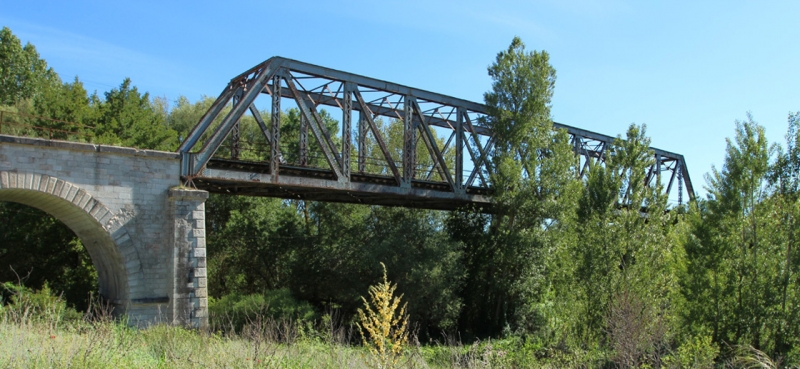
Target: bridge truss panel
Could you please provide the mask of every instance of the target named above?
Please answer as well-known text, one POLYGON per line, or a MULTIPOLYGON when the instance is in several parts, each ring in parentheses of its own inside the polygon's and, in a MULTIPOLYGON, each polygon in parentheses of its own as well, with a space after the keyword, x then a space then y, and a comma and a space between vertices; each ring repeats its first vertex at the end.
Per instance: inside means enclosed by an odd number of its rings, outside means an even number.
MULTIPOLYGON (((494 139, 486 118, 486 105, 380 80, 279 57, 273 57, 232 79, 178 150, 182 157, 181 174, 187 183, 209 191, 288 198, 442 209, 453 209, 466 205, 489 209, 491 188, 491 161, 494 139), (243 119, 249 119, 256 135, 243 138, 243 119)), ((647 170, 647 185, 661 184, 668 195, 676 193, 680 202, 685 192, 692 199, 694 195, 683 156, 654 148, 655 164, 647 170)), ((555 128, 567 129, 579 159, 577 173, 584 177, 590 162, 604 163, 606 150, 615 141, 612 137, 556 123, 555 128)))

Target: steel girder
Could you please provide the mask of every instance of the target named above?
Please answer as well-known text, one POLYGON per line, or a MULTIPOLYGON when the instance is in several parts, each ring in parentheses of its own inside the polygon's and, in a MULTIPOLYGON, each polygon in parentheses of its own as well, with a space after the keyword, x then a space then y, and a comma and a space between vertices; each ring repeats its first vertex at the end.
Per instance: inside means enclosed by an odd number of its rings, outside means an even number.
MULTIPOLYGON (((485 105, 444 95, 280 57, 273 57, 232 79, 208 111, 178 149, 182 159, 181 174, 187 183, 210 191, 291 198, 442 209, 454 209, 467 204, 489 209, 491 161, 494 139, 485 119, 487 110, 485 105), (258 161, 240 159, 240 119, 248 112, 254 118, 269 149, 269 159, 258 161), (300 113, 297 162, 285 163, 281 139, 281 99, 288 99, 300 113), (386 132, 380 129, 378 117, 402 122, 402 153, 393 153, 386 132), (340 137, 331 136, 319 109, 321 105, 341 110, 340 137), (269 95, 271 99, 270 120, 264 120, 253 101, 261 95, 269 95), (322 168, 309 166, 309 145, 315 145, 324 161, 322 168), (230 135, 230 159, 215 158, 214 154, 230 135), (383 169, 378 173, 368 173, 369 160, 380 162, 383 169), (367 153, 372 142, 373 152, 367 153)), ((647 171, 647 185, 661 184, 668 196, 677 186, 677 197, 681 202, 684 190, 691 200, 695 196, 683 155, 652 148, 656 163, 647 171)), ((579 159, 576 172, 583 177, 590 162, 604 163, 606 149, 614 143, 614 137, 556 123, 554 128, 567 130, 579 159)))

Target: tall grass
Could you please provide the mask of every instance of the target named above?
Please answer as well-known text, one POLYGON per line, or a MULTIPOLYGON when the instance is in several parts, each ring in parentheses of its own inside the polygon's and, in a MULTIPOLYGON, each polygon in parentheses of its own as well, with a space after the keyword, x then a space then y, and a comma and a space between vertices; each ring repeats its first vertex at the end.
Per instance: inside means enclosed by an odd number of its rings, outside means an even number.
MULTIPOLYGON (((11 302, 0 306, 0 368, 315 368, 368 368, 370 352, 358 343, 357 328, 329 312, 316 322, 280 319, 255 314, 240 330, 220 330, 206 332, 159 324, 145 329, 130 328, 125 321, 112 319, 108 309, 96 300, 86 312, 80 314, 68 308, 61 298, 50 296, 48 291, 35 293, 22 291, 14 295, 11 302)), ((445 336, 439 341, 422 347, 412 334, 397 363, 399 368, 594 368, 613 367, 612 354, 601 350, 571 351, 564 347, 550 347, 529 337, 514 337, 463 344, 456 336, 445 336)), ((756 350, 742 350, 735 360, 713 364, 713 358, 718 351, 708 349, 710 342, 699 340, 694 345, 673 353, 660 367, 674 367, 777 368, 782 366, 756 350)))
MULTIPOLYGON (((232 368, 321 368, 366 367, 363 359, 366 351, 359 346, 350 346, 351 328, 329 319, 323 319, 316 327, 294 321, 259 317, 249 320, 240 332, 204 332, 166 325, 157 325, 144 329, 129 328, 125 321, 116 321, 98 304, 82 315, 68 309, 60 298, 51 296, 46 292, 33 293, 21 291, 14 296, 12 302, 0 308, 0 368, 110 368, 202 368, 209 367, 232 368)), ((419 355, 409 352, 405 361, 407 368, 427 367, 419 355)))
MULTIPOLYGON (((103 306, 95 302, 90 310, 81 315, 65 307, 62 299, 45 294, 27 292, 16 295, 13 302, 0 308, 0 368, 203 368, 207 367, 232 368, 369 368, 369 351, 362 346, 352 344, 359 340, 355 325, 344 322, 334 313, 327 314, 315 323, 257 316, 251 317, 239 331, 232 329, 206 332, 165 325, 155 325, 145 329, 129 328, 125 321, 114 320, 103 306)), ((462 346, 451 341, 422 348, 412 336, 410 342, 399 358, 397 368, 477 368, 520 367, 504 359, 505 351, 494 347, 491 342, 462 346)))

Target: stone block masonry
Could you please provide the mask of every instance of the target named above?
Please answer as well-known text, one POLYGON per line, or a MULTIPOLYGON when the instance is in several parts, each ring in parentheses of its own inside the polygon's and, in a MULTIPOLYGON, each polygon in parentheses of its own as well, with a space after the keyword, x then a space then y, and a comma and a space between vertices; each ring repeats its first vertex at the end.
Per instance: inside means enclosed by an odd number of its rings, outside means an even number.
POLYGON ((204 204, 208 196, 208 192, 181 188, 171 188, 169 192, 169 208, 172 220, 173 250, 173 260, 174 280, 173 289, 175 323, 185 325, 204 328, 208 325, 207 306, 207 287, 205 233, 205 217, 204 204))
POLYGON ((127 316, 130 324, 142 326, 158 323, 170 323, 201 327, 207 325, 207 290, 204 203, 208 196, 207 192, 175 187, 180 184, 180 158, 174 153, 99 145, 44 140, 0 135, 0 201, 17 202, 41 209, 63 222, 81 239, 97 269, 101 295, 114 306, 114 314, 127 316))

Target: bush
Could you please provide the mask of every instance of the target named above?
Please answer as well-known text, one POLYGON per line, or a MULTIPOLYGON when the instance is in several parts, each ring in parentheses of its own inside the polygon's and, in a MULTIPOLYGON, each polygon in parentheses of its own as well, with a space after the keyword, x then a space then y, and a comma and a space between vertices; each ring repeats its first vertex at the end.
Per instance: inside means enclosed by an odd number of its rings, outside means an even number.
POLYGON ((714 362, 720 351, 719 347, 713 342, 711 336, 695 336, 681 344, 678 348, 676 355, 667 360, 667 364, 671 367, 700 369, 705 368, 714 368, 714 362))
POLYGON ((224 296, 218 299, 210 299, 209 304, 210 323, 213 329, 227 331, 232 333, 241 332, 245 325, 259 319, 312 321, 317 317, 309 302, 296 300, 288 289, 284 288, 276 290, 266 291, 262 294, 241 295, 236 293, 224 296))
POLYGON ((41 290, 35 291, 23 286, 7 282, 2 285, 4 298, 0 299, 0 318, 20 324, 27 323, 31 321, 42 321, 56 323, 78 321, 82 319, 82 314, 67 306, 66 302, 59 296, 54 295, 46 283, 41 290))

